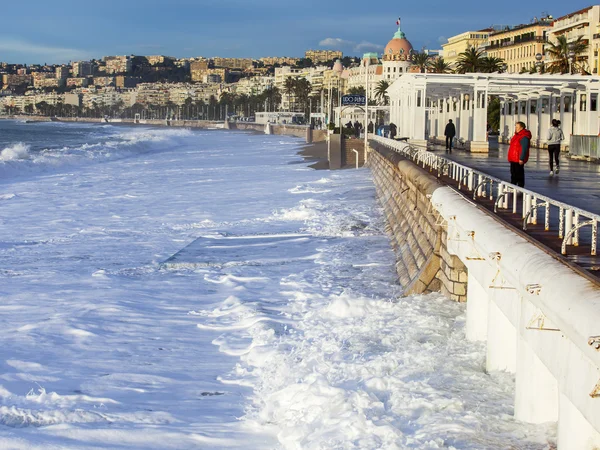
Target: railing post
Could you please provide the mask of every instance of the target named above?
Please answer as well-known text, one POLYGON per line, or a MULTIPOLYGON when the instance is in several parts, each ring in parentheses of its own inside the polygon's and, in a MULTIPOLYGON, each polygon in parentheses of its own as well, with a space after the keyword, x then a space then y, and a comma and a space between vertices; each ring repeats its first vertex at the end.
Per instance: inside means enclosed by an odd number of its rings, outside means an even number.
MULTIPOLYGON (((573 209, 569 209, 565 211, 565 236, 568 235, 573 227, 573 209)), ((567 245, 572 245, 573 241, 572 236, 567 240, 567 245)))
POLYGON ((533 197, 531 203, 531 208, 533 208, 533 213, 530 222, 531 223, 535 225, 537 225, 538 212, 537 207, 537 198, 535 197, 533 197))
POLYGON ((597 246, 597 222, 595 219, 592 224, 591 248, 591 254, 592 256, 596 256, 597 246))
POLYGON ((545 231, 549 231, 550 229, 550 204, 547 200, 545 204, 545 231))
POLYGON ((513 214, 516 214, 517 212, 517 197, 518 193, 516 188, 511 188, 512 190, 513 208, 512 209, 513 214))
POLYGON ((564 236, 564 232, 565 212, 564 208, 560 207, 559 210, 559 237, 561 240, 564 236))
POLYGON ((576 212, 574 216, 574 220, 573 225, 575 229, 573 240, 573 245, 578 247, 579 243, 579 226, 578 228, 579 222, 579 213, 576 212))

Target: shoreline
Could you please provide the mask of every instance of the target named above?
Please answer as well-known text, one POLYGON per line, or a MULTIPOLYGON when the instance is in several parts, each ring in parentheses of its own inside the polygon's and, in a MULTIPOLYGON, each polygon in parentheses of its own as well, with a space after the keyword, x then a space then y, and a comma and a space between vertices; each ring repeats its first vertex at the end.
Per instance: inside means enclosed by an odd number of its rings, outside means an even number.
MULTIPOLYGON (((0 116, 0 120, 26 121, 24 123, 48 123, 52 122, 65 123, 80 123, 103 124, 129 126, 145 126, 170 128, 185 127, 208 130, 222 130, 248 132, 255 134, 264 134, 264 131, 259 131, 258 127, 265 127, 261 124, 257 124, 243 123, 243 126, 239 128, 235 126, 227 129, 224 122, 210 121, 201 121, 197 120, 191 121, 173 121, 168 125, 165 120, 161 120, 143 121, 146 123, 135 122, 134 119, 121 119, 118 121, 105 121, 99 118, 63 118, 52 120, 52 118, 45 116, 20 116, 0 116)), ((317 141, 319 142, 306 143, 303 148, 296 153, 303 157, 306 162, 310 163, 307 167, 317 170, 329 170, 328 154, 326 141, 317 141)), ((288 126, 281 126, 283 133, 274 133, 294 137, 298 137, 298 129, 292 129, 288 126)), ((300 128, 304 132, 305 128, 300 128)))

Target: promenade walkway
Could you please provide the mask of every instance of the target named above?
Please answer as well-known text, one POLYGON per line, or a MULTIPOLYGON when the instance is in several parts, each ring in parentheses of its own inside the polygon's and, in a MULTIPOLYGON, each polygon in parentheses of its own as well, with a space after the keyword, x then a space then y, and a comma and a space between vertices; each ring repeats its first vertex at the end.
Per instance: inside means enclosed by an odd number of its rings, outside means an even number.
MULTIPOLYGON (((595 214, 600 215, 600 164, 584 161, 570 160, 565 153, 561 155, 560 175, 549 176, 548 150, 532 149, 530 159, 526 167, 526 189, 533 191, 550 198, 595 214)), ((526 231, 522 231, 522 195, 517 200, 517 214, 512 214, 512 208, 498 210, 494 215, 514 227, 515 231, 528 236, 541 243, 558 258, 574 264, 597 280, 600 276, 600 256, 590 256, 591 227, 580 229, 581 246, 567 245, 567 256, 560 256, 563 239, 558 236, 559 222, 558 211, 555 207, 550 213, 550 231, 545 231, 543 219, 536 224, 529 224, 526 231)), ((510 182, 510 173, 507 158, 508 145, 501 145, 499 150, 493 150, 488 153, 471 153, 465 150, 454 149, 452 153, 446 153, 443 145, 429 146, 428 151, 502 180, 510 182)), ((483 197, 477 197, 477 203, 492 212, 495 202, 483 197)), ((456 182, 444 175, 438 179, 456 189, 456 182)), ((470 198, 472 194, 468 193, 467 186, 463 185, 460 190, 470 198)), ((378 148, 383 144, 371 141, 372 148, 378 148)))
MULTIPOLYGON (((560 175, 549 176, 548 150, 532 148, 529 161, 526 166, 526 188, 562 202, 572 205, 596 214, 600 214, 600 164, 586 161, 570 160, 565 152, 560 155, 560 175)), ((471 153, 465 150, 455 149, 450 153, 445 153, 444 145, 436 145, 432 147, 434 152, 440 152, 450 159, 506 181, 510 181, 510 169, 507 160, 508 145, 500 144, 500 150, 492 150, 488 153, 471 153)))

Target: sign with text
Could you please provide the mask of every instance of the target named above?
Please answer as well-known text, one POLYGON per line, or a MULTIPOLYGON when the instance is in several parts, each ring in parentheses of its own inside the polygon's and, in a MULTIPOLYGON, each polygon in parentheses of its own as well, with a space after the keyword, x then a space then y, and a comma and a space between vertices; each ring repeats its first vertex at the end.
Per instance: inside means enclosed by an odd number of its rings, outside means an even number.
POLYGON ((342 106, 365 106, 366 104, 366 96, 353 94, 354 95, 346 95, 342 96, 342 106))

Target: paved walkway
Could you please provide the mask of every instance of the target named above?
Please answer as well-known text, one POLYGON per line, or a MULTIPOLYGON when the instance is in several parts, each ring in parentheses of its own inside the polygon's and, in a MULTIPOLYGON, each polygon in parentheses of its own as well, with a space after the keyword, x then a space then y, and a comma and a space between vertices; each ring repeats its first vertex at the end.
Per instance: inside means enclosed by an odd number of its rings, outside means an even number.
MULTIPOLYGON (((525 170, 526 177, 525 188, 596 214, 600 214, 600 164, 586 161, 570 160, 564 152, 560 156, 560 174, 550 177, 549 173, 548 152, 544 149, 531 149, 530 158, 525 170)), ((501 144, 499 150, 491 150, 488 154, 482 153, 473 153, 463 150, 455 149, 449 154, 445 153, 444 145, 436 145, 431 148, 436 153, 441 153, 453 160, 503 180, 510 181, 510 171, 507 159, 508 145, 501 144)))

